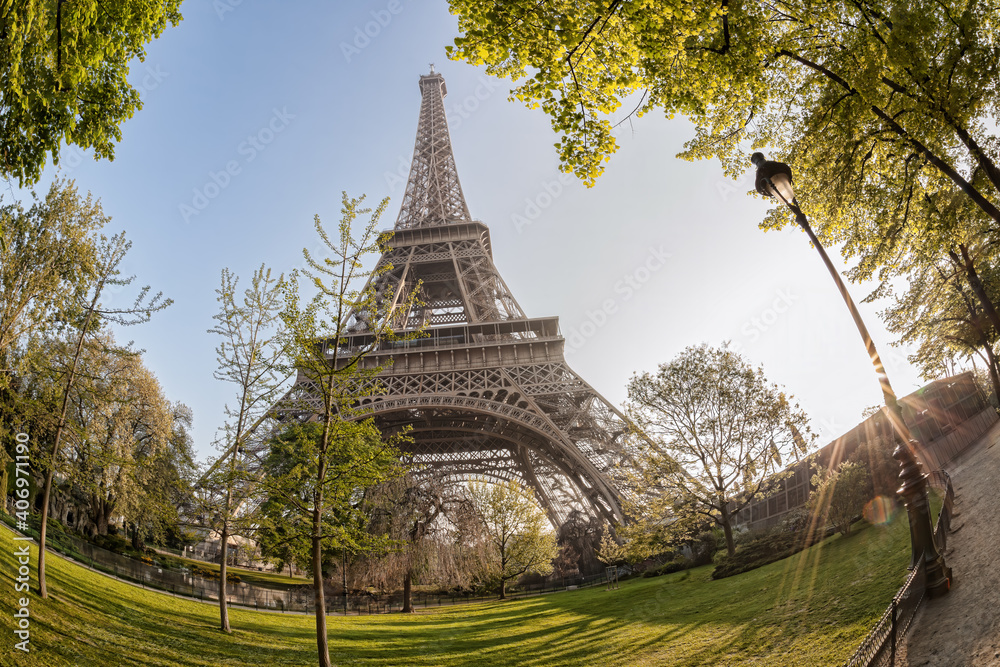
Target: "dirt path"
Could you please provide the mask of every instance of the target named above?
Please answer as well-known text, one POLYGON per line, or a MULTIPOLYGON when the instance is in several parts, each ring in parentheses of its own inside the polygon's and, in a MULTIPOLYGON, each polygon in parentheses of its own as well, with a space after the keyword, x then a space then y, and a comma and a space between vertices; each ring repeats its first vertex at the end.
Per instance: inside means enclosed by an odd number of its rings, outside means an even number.
POLYGON ((1000 667, 1000 510, 1000 421, 950 471, 956 495, 955 510, 946 558, 954 577, 952 589, 947 596, 924 602, 907 636, 903 654, 897 664, 912 667, 1000 667))

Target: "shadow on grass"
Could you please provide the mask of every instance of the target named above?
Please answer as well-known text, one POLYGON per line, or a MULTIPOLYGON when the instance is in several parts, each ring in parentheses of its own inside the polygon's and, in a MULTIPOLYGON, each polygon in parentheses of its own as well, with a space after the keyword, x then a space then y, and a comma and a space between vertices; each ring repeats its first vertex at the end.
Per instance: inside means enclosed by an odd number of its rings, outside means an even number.
POLYGON ((711 566, 667 576, 626 582, 618 592, 595 589, 418 616, 388 618, 351 632, 369 638, 396 636, 360 654, 373 664, 408 664, 490 665, 629 664, 669 664, 702 665, 741 664, 757 659, 764 664, 831 664, 849 656, 885 608, 906 573, 906 526, 898 521, 889 527, 860 527, 847 540, 837 535, 789 558, 736 577, 715 581, 710 579, 711 566))
MULTIPOLYGON (((328 618, 331 655, 335 663, 383 665, 737 665, 756 659, 761 664, 832 664, 849 655, 894 594, 905 571, 908 547, 905 519, 886 528, 865 528, 846 540, 835 536, 790 558, 732 578, 712 581, 710 566, 676 574, 624 582, 619 590, 588 589, 517 600, 434 609, 411 614, 328 618)), ((54 667, 65 665, 284 665, 315 664, 314 617, 231 610, 234 633, 228 637, 218 630, 218 607, 132 587, 50 556, 50 588, 56 600, 41 601, 32 595, 32 657, 20 664, 54 667)), ((10 534, 0 530, 4 561, 12 560, 10 534)), ((13 588, 13 568, 4 567, 0 585, 13 588)))

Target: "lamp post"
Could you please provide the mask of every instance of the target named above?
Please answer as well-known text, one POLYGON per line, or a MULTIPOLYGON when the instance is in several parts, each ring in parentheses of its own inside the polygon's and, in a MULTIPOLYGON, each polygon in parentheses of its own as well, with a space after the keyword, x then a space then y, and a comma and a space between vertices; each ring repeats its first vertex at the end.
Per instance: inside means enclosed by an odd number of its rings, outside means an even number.
POLYGON ((922 561, 925 567, 927 593, 932 597, 947 593, 950 587, 951 572, 935 545, 931 523, 927 492, 926 474, 916 456, 915 442, 903 419, 902 411, 878 353, 858 310, 838 272, 810 226, 794 195, 791 169, 787 164, 766 160, 762 152, 752 154, 751 161, 756 167, 755 187, 760 194, 779 200, 789 207, 794 214, 797 224, 804 230, 819 253, 836 284, 851 314, 865 344, 879 380, 890 420, 899 441, 892 456, 899 461, 901 469, 899 476, 901 484, 898 493, 904 500, 909 520, 912 554, 910 568, 914 568, 922 561))

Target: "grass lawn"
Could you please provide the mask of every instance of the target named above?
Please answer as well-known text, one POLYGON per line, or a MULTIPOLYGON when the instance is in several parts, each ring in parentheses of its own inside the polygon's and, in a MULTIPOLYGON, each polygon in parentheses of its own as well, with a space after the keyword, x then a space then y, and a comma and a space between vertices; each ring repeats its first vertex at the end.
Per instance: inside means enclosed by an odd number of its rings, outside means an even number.
MULTIPOLYGON (((334 664, 397 665, 627 665, 631 667, 646 665, 837 665, 849 657, 902 584, 908 563, 909 539, 905 513, 899 512, 888 527, 860 525, 848 540, 837 535, 793 557, 735 577, 712 582, 710 566, 671 575, 622 582, 620 590, 586 589, 512 601, 450 607, 412 614, 329 618, 330 650, 334 664)), ((232 636, 217 632, 218 608, 132 587, 76 566, 53 554, 47 560, 50 599, 43 601, 31 592, 31 654, 16 656, 12 631, 14 590, 14 543, 11 532, 0 528, 0 590, 0 664, 57 667, 140 665, 315 665, 314 619, 310 616, 231 610, 232 636)), ((32 550, 32 585, 37 555, 32 550)))

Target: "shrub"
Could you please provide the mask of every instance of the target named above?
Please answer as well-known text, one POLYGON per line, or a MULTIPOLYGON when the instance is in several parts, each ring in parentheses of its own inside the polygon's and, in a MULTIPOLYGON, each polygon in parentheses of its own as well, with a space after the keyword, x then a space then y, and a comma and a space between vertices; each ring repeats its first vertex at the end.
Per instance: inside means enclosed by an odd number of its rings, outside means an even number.
POLYGON ((687 567, 706 565, 712 562, 715 554, 719 547, 720 538, 717 531, 708 530, 699 534, 695 541, 691 546, 693 558, 691 564, 687 567))
POLYGON ((219 572, 209 568, 195 564, 191 566, 191 573, 194 575, 200 576, 207 579, 219 579, 219 572))
POLYGON ((113 535, 109 533, 108 535, 97 535, 91 541, 96 545, 107 550, 122 554, 132 551, 131 546, 127 540, 117 535, 113 535))
POLYGON ((734 556, 723 555, 716 559, 716 567, 711 575, 714 580, 748 571, 787 557, 807 547, 805 533, 776 529, 749 533, 741 539, 734 556))
POLYGON ((680 555, 677 555, 670 561, 666 563, 656 570, 658 574, 669 574, 688 569, 696 565, 695 561, 686 558, 680 555))
POLYGON ((803 531, 809 529, 811 525, 811 515, 808 509, 804 506, 799 506, 790 510, 783 515, 779 525, 782 530, 793 532, 803 531))
POLYGON ((851 524, 860 516, 867 501, 871 499, 871 482, 865 463, 848 461, 843 463, 834 471, 827 471, 825 478, 818 475, 813 478, 818 481, 818 485, 809 498, 808 507, 846 536, 850 533, 851 524))

